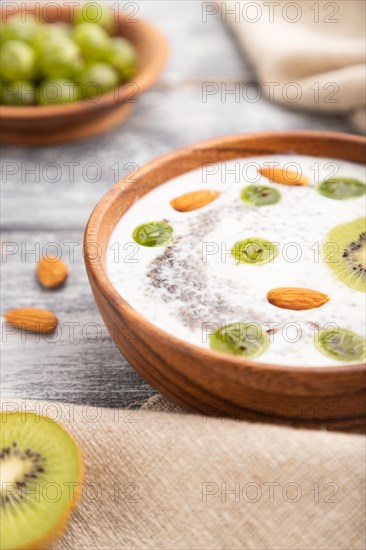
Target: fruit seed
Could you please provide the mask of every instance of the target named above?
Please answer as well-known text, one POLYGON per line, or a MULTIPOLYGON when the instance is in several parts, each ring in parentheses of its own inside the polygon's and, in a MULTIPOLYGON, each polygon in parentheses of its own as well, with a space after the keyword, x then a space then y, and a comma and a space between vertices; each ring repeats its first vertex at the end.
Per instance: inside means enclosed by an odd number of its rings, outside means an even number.
POLYGON ((329 297, 321 292, 309 289, 288 287, 284 287, 282 288, 275 288, 268 292, 267 297, 268 301, 274 306, 285 309, 298 310, 306 310, 320 307, 329 301, 329 297))
POLYGON ((178 197, 174 199, 170 202, 171 206, 176 210, 182 212, 186 212, 195 210, 201 208, 214 201, 220 194, 220 193, 214 190, 202 190, 185 194, 178 197))
POLYGON ((307 177, 296 171, 289 170, 285 168, 276 167, 270 166, 272 167, 263 167, 259 169, 260 174, 273 182, 289 186, 303 186, 309 184, 309 180, 307 177))
POLYGON ((57 317, 51 312, 46 310, 31 308, 19 308, 10 311, 4 314, 4 317, 7 322, 23 330, 40 333, 49 333, 54 331, 58 323, 57 317))
POLYGON ((68 269, 64 262, 58 258, 53 256, 43 256, 37 265, 36 274, 40 283, 46 288, 54 289, 59 287, 64 284, 68 276, 68 269))

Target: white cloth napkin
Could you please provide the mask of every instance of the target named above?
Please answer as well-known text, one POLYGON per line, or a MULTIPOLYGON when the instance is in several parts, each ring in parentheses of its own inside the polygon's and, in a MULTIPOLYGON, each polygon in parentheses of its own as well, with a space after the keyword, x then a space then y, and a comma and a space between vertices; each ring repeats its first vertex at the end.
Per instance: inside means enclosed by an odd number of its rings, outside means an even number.
POLYGON ((366 98, 365 93, 366 74, 365 67, 365 0, 339 0, 331 2, 327 0, 303 0, 296 2, 285 0, 268 1, 262 0, 237 2, 232 0, 218 3, 221 9, 221 19, 229 25, 255 69, 264 94, 270 100, 296 108, 333 112, 348 113, 352 121, 361 132, 366 130, 365 113, 366 98))

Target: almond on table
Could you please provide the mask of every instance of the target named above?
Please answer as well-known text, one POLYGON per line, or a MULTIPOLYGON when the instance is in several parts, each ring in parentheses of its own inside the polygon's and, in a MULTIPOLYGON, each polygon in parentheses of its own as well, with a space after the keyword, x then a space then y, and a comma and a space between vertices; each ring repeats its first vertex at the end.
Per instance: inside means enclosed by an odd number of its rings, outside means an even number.
POLYGON ((267 293, 267 297, 269 302, 274 306, 285 309, 300 310, 306 310, 320 307, 329 301, 329 297, 321 292, 304 288, 284 287, 273 289, 267 293))
POLYGON ((31 308, 17 308, 19 309, 14 309, 4 314, 4 317, 7 322, 23 330, 40 333, 49 333, 54 331, 57 326, 58 322, 56 315, 49 311, 41 309, 31 308))
POLYGON ((267 167, 263 167, 259 169, 261 175, 276 183, 291 186, 303 186, 309 184, 309 179, 300 172, 295 171, 284 168, 278 167, 269 166, 267 167))
POLYGON ((217 191, 213 190, 202 190, 188 193, 180 196, 174 199, 170 202, 171 206, 176 210, 182 212, 186 212, 195 210, 201 208, 214 201, 221 194, 217 191))
POLYGON ((68 276, 68 269, 64 262, 58 258, 53 256, 43 256, 40 260, 37 266, 36 274, 40 283, 46 288, 57 288, 64 284, 68 276))

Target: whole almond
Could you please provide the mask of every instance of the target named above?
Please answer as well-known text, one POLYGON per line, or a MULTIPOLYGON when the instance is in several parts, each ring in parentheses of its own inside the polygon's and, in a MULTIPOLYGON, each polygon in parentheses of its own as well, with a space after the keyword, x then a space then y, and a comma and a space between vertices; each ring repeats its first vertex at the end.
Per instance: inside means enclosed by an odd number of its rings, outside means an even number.
POLYGON ((295 171, 289 170, 285 168, 275 167, 263 167, 259 169, 260 174, 272 181, 276 183, 282 184, 290 186, 303 186, 309 184, 309 179, 305 176, 295 171))
POLYGON ((281 288, 276 288, 268 292, 267 297, 269 302, 273 305, 283 309, 300 310, 306 310, 320 307, 329 301, 329 297, 321 292, 304 288, 285 287, 281 288))
POLYGON ((31 308, 18 308, 10 311, 4 314, 4 317, 7 322, 23 330, 40 333, 49 333, 55 330, 58 323, 57 317, 51 312, 46 310, 31 308))
POLYGON ((40 260, 37 266, 36 273, 39 280, 42 285, 47 288, 57 288, 64 284, 68 276, 68 269, 64 262, 58 258, 53 256, 43 256, 40 260))
POLYGON ((212 190, 202 190, 188 193, 180 196, 174 199, 170 202, 171 206, 176 210, 182 212, 186 212, 195 210, 201 208, 210 203, 214 201, 220 194, 218 191, 212 190))

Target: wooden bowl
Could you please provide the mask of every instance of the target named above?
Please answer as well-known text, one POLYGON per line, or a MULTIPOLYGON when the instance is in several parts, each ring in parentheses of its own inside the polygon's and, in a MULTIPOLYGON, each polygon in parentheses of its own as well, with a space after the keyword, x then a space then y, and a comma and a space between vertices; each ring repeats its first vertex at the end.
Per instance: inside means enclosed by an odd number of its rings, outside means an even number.
MULTIPOLYGON (((113 127, 126 118, 138 101, 138 96, 156 82, 167 60, 168 48, 165 38, 151 25, 142 21, 130 20, 129 16, 120 11, 116 23, 116 34, 124 37, 131 41, 137 49, 138 61, 138 69, 133 81, 125 83, 115 90, 102 95, 95 101, 79 101, 69 104, 50 106, 0 106, 1 127, 0 132, 0 142, 4 143, 34 145, 47 145, 76 140, 93 136, 113 127)), ((12 4, 12 14, 38 11, 42 20, 50 22, 71 22, 74 7, 62 2, 58 5, 50 3, 46 4, 47 9, 40 2, 32 6, 20 1, 17 8, 12 4)), ((2 22, 6 21, 7 9, 3 8, 1 12, 2 22)))
POLYGON ((108 329, 121 352, 144 379, 169 399, 184 408, 209 414, 226 414, 267 420, 271 417, 289 419, 302 425, 314 425, 318 420, 340 428, 358 426, 365 416, 366 404, 364 393, 366 385, 364 365, 313 368, 309 367, 273 365, 239 358, 191 345, 159 329, 134 310, 114 289, 105 271, 106 248, 112 231, 121 217, 137 199, 159 185, 179 175, 208 163, 275 153, 294 153, 364 162, 365 138, 343 134, 299 131, 292 132, 239 135, 203 142, 163 156, 142 167, 134 177, 134 181, 122 180, 99 202, 91 216, 86 229, 84 245, 87 271, 95 299, 108 329))

